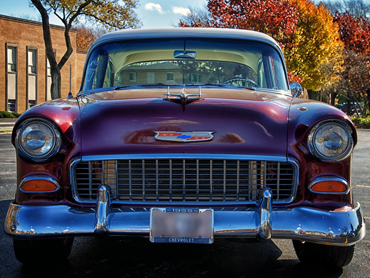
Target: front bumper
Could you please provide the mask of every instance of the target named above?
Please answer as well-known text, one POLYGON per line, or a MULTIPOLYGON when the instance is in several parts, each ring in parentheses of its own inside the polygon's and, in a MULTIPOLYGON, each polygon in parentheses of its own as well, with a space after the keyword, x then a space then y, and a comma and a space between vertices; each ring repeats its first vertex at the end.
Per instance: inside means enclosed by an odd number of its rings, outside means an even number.
MULTIPOLYGON (((290 209, 272 209, 271 202, 271 192, 267 189, 261 191, 256 209, 238 210, 229 211, 225 210, 214 210, 214 237, 227 237, 258 238, 264 240, 272 238, 294 239, 332 245, 346 246, 354 244, 364 238, 366 229, 360 206, 345 212, 337 212, 315 209, 307 207, 298 207, 290 209)), ((11 203, 7 215, 5 225, 5 231, 9 236, 20 239, 24 239, 56 237, 69 237, 102 234, 125 236, 148 236, 150 229, 150 210, 142 209, 131 209, 123 210, 110 208, 109 189, 103 185, 99 190, 99 194, 96 209, 74 208, 66 205, 50 206, 23 206, 11 203)))

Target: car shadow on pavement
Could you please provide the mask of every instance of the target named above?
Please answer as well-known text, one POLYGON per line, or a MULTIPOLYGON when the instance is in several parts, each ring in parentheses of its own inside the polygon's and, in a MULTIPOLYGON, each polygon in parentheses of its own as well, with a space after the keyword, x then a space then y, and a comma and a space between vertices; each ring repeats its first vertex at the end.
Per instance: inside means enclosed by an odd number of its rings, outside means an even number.
MULTIPOLYGON (((219 239, 215 244, 209 246, 199 245, 156 245, 149 243, 147 239, 117 239, 81 238, 76 241, 73 253, 65 265, 59 265, 55 268, 51 266, 49 270, 43 269, 46 273, 45 277, 52 272, 58 277, 168 277, 292 277, 325 277, 329 278, 340 277, 344 271, 340 270, 333 271, 315 270, 311 267, 305 267, 296 260, 278 260, 282 251, 271 241, 260 243, 233 242, 219 239)), ((40 267, 22 267, 20 271, 32 275, 29 277, 40 277, 40 267)))

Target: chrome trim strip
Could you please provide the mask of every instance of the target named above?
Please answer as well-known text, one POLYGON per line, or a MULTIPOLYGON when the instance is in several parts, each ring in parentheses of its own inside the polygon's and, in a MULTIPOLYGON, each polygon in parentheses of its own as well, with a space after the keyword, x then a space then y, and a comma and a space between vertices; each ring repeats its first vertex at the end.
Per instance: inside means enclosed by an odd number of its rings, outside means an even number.
POLYGON ((268 188, 263 188, 265 189, 261 189, 259 194, 258 201, 258 207, 260 219, 260 227, 258 233, 258 235, 259 239, 263 240, 267 240, 271 239, 272 230, 271 225, 272 202, 272 191, 268 188))
MULTIPOLYGON (((70 181, 72 189, 73 197, 78 203, 92 203, 92 201, 81 200, 78 196, 76 185, 75 171, 76 166, 80 162, 85 162, 107 160, 130 160, 130 165, 132 159, 142 160, 149 159, 211 159, 220 160, 224 159, 229 160, 243 160, 260 161, 283 162, 287 162, 293 165, 295 178, 294 182, 293 190, 291 198, 283 201, 277 200, 274 201, 275 204, 284 204, 291 203, 296 196, 299 183, 299 168, 297 163, 293 160, 289 158, 278 156, 259 156, 245 155, 223 154, 192 154, 177 153, 173 154, 133 154, 111 155, 99 155, 83 156, 72 161, 70 165, 70 181)), ((128 201, 112 201, 112 204, 131 205, 136 204, 141 207, 144 203, 147 206, 158 206, 158 202, 152 202, 144 201, 136 202, 131 199, 128 201)), ((251 204, 255 203, 255 199, 250 201, 222 202, 217 202, 211 201, 212 205, 225 205, 229 206, 245 204, 251 204)), ((199 206, 203 206, 207 205, 207 202, 186 202, 187 205, 199 206)), ((170 202, 160 202, 161 206, 173 205, 172 196, 171 195, 170 202)), ((170 190, 172 193, 172 165, 170 165, 170 190)), ((132 191, 131 188, 129 193, 131 197, 132 191)), ((212 186, 211 190, 210 194, 212 194, 212 186)))
POLYGON ((129 200, 132 201, 132 179, 131 166, 132 168, 131 162, 133 161, 129 160, 129 200))
POLYGON ((92 174, 91 163, 89 160, 88 164, 89 178, 89 197, 91 200, 92 196, 92 174))
POLYGON ((24 178, 19 185, 19 188, 22 193, 30 193, 34 194, 41 193, 53 193, 57 192, 60 188, 60 186, 58 182, 54 179, 48 176, 42 175, 31 175, 24 178), (52 182, 57 188, 55 190, 51 191, 27 191, 23 190, 23 185, 27 182, 32 180, 44 180, 52 182))
POLYGON ((278 163, 277 176, 277 200, 279 200, 280 186, 280 162, 278 163))
POLYGON ((316 194, 333 195, 344 195, 349 193, 350 189, 348 183, 346 182, 348 181, 343 178, 331 176, 324 176, 316 178, 314 180, 309 183, 308 188, 311 192, 316 194), (319 192, 312 190, 312 186, 316 184, 317 183, 322 182, 325 181, 335 181, 340 182, 345 185, 345 187, 348 189, 344 192, 319 192))
MULTIPOLYGON (((347 246, 355 244, 365 237, 366 227, 360 205, 357 203, 357 207, 348 211, 338 212, 321 210, 308 207, 298 207, 287 209, 276 209, 271 211, 270 219, 271 229, 271 238, 293 239, 339 246, 347 246)), ((72 207, 64 205, 48 206, 24 206, 11 203, 5 221, 5 233, 14 238, 23 239, 94 235, 95 229, 96 213, 94 209, 72 207)), ((255 220, 259 218, 259 208, 233 211, 221 210, 214 210, 214 237, 233 237, 256 238, 260 230, 260 223, 255 220)), ((136 235, 149 236, 150 214, 149 210, 143 210, 137 211, 128 209, 124 211, 120 210, 111 211, 106 218, 105 226, 107 235, 119 235, 123 236, 136 235)))
POLYGON ((97 233, 104 233, 108 231, 107 223, 107 219, 110 212, 110 190, 109 186, 105 185, 101 185, 98 190, 97 205, 96 211, 95 214, 95 228, 94 232, 97 233))
POLYGON ((261 161, 284 162, 291 162, 286 157, 276 156, 258 156, 248 155, 226 154, 205 154, 201 153, 197 154, 179 153, 163 154, 152 154, 129 154, 107 155, 96 155, 82 156, 81 161, 84 162, 102 160, 125 160, 134 159, 138 160, 145 159, 209 159, 220 160, 224 159, 229 160, 250 160, 261 161))
POLYGON ((186 179, 186 161, 184 158, 182 161, 183 165, 182 166, 183 177, 182 188, 183 201, 185 202, 186 198, 185 200, 186 192, 186 181, 185 183, 186 179))
POLYGON ((214 201, 213 200, 213 190, 212 183, 213 185, 212 178, 213 164, 213 160, 210 160, 210 166, 209 164, 210 170, 209 168, 210 174, 210 185, 209 183, 210 187, 210 202, 214 201))

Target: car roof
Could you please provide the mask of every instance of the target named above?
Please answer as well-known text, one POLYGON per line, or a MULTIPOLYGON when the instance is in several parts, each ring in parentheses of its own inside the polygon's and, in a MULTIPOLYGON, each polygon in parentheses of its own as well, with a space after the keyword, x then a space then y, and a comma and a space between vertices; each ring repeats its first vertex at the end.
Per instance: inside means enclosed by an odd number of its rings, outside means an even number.
POLYGON ((273 46, 281 51, 277 42, 272 38, 266 34, 254 31, 237 29, 215 28, 193 28, 189 27, 183 28, 179 27, 177 28, 144 29, 130 29, 112 32, 106 34, 99 37, 90 47, 89 52, 97 46, 104 43, 118 41, 122 40, 139 39, 162 38, 207 38, 230 39, 242 39, 263 42, 273 46))

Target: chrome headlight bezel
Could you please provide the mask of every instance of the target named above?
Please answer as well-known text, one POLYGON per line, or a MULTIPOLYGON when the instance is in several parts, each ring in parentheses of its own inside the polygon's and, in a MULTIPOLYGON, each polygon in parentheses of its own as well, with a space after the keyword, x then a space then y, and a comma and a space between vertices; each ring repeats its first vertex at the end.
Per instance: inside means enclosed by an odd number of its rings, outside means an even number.
POLYGON ((322 161, 327 162, 336 162, 341 161, 348 157, 351 153, 353 149, 354 145, 352 135, 352 131, 348 124, 342 121, 338 120, 327 120, 319 123, 314 126, 311 130, 308 136, 307 143, 310 151, 314 156, 322 161), (329 126, 336 126, 342 129, 346 134, 348 138, 347 143, 343 150, 340 154, 334 155, 328 155, 321 152, 317 146, 316 139, 318 132, 322 131, 323 128, 327 128, 329 126))
POLYGON ((49 121, 45 119, 39 118, 30 118, 21 123, 16 132, 15 145, 20 155, 25 158, 31 160, 35 162, 42 162, 46 161, 52 157, 59 152, 61 145, 61 137, 60 133, 54 124, 49 121), (53 140, 51 146, 45 153, 41 153, 40 155, 36 155, 32 153, 22 144, 23 133, 29 126, 37 124, 41 125, 45 128, 52 134, 53 140))

